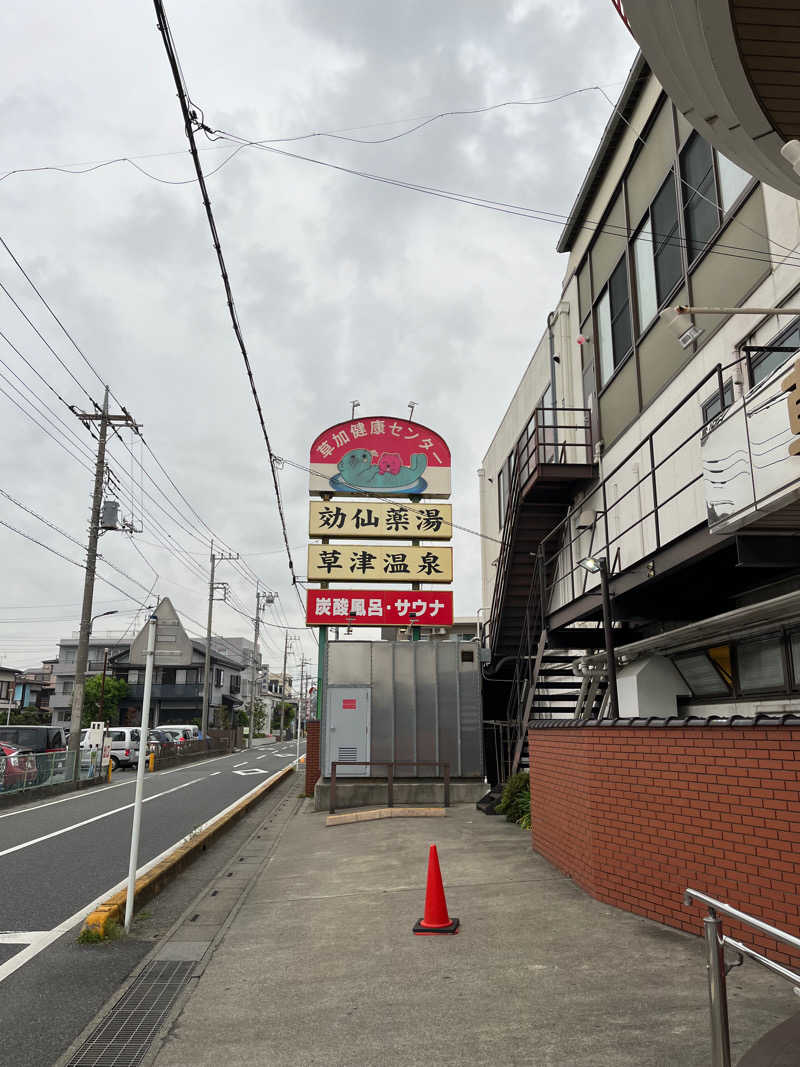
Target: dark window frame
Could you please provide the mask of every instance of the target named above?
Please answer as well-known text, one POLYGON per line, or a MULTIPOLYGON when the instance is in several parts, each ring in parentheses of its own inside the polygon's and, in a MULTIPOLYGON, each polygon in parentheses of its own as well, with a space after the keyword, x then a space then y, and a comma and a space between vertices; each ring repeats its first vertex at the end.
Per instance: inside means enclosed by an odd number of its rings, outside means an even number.
POLYGON ((621 256, 612 270, 608 280, 600 291, 592 309, 593 330, 597 368, 600 372, 598 379, 599 383, 598 396, 614 381, 621 367, 627 363, 634 353, 633 306, 630 271, 628 265, 628 254, 626 250, 621 256), (597 308, 608 292, 609 316, 611 327, 611 345, 612 369, 607 379, 603 381, 602 368, 602 358, 599 342, 599 329, 597 323, 597 308), (625 269, 627 286, 627 299, 623 307, 615 311, 611 297, 611 282, 617 272, 621 267, 625 269), (629 332, 629 345, 623 355, 618 356, 616 348, 615 323, 627 311, 629 332))
POLYGON ((702 405, 702 413, 703 425, 705 426, 720 415, 734 403, 733 382, 730 377, 723 385, 723 392, 722 405, 720 406, 720 401, 719 392, 715 391, 702 405), (718 405, 717 409, 713 411, 714 405, 718 405))
POLYGON ((716 159, 713 146, 694 130, 680 151, 678 159, 679 163, 682 207, 687 266, 691 270, 709 246, 714 242, 722 224, 723 217, 716 159), (697 145, 703 145, 708 152, 710 165, 699 181, 689 180, 686 174, 685 162, 697 145), (700 216, 701 212, 714 217, 715 225, 706 233, 695 237, 692 232, 692 220, 700 216))

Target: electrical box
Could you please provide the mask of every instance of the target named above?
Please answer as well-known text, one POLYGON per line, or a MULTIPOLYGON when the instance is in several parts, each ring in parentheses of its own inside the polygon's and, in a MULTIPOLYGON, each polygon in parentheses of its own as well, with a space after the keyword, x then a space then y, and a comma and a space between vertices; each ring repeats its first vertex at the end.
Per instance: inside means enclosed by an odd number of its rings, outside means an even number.
POLYGON ((369 776, 370 768, 366 766, 345 767, 341 764, 369 760, 370 687, 365 686, 351 687, 331 686, 327 690, 327 715, 326 776, 330 776, 330 763, 335 760, 337 764, 337 776, 369 776))
POLYGON ((103 530, 115 530, 119 528, 118 524, 119 512, 119 503, 113 500, 103 501, 100 520, 100 528, 103 530))

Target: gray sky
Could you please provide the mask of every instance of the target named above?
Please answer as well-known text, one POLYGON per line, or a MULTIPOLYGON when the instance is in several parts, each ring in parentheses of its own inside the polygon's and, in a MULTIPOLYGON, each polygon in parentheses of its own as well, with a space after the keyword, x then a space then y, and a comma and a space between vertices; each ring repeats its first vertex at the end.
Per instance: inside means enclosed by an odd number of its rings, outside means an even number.
MULTIPOLYGON (((2 74, 1 172, 133 157, 162 183, 121 162, 78 176, 50 170, 12 174, 0 182, 0 232, 93 364, 140 423, 153 451, 208 526, 236 550, 281 599, 266 621, 302 624, 301 609, 289 583, 263 441, 230 325, 198 188, 192 178, 175 91, 150 2, 27 0, 4 9, 0 51, 2 74)), ((360 399, 360 414, 406 414, 409 399, 420 402, 415 416, 447 438, 454 457, 454 521, 478 530, 476 469, 559 293, 566 259, 554 253, 558 227, 425 195, 246 147, 208 181, 242 323, 276 454, 305 464, 312 439, 325 427, 350 416, 349 400, 360 399)), ((615 97, 636 51, 609 2, 442 0, 385 5, 366 0, 233 0, 225 4, 168 0, 167 8, 189 90, 209 126, 257 140, 336 130, 364 140, 391 137, 440 112, 548 97, 599 84, 615 97)), ((277 146, 352 168, 499 201, 568 213, 610 110, 601 94, 591 90, 548 104, 503 107, 480 115, 445 117, 410 135, 375 145, 318 137, 277 146)), ((77 629, 83 572, 0 526, 0 655, 7 665, 26 667, 55 652, 57 637, 77 629)), ((101 552, 131 578, 100 566, 99 572, 145 602, 157 571, 157 593, 171 596, 182 615, 205 620, 205 580, 158 543, 180 546, 207 568, 198 522, 145 452, 144 466, 174 502, 178 516, 149 480, 142 484, 158 503, 120 498, 123 513, 145 528, 134 539, 112 532, 101 539, 101 552)), ((92 475, 0 394, 0 487, 82 542, 86 540, 92 475)), ((102 399, 98 382, 0 246, 0 279, 91 396, 102 399)), ((86 396, 0 290, 0 329, 69 405, 87 406, 86 396)), ((306 574, 307 476, 287 466, 280 477, 297 573, 306 574)), ((456 614, 473 614, 480 604, 478 539, 459 532, 454 539, 456 614)), ((75 418, 0 337, 0 372, 30 399, 18 377, 92 446, 75 418)), ((0 518, 75 560, 83 559, 80 548, 0 496, 0 518)), ((98 581, 95 612, 119 608, 118 631, 131 624, 136 603, 98 581)), ((250 624, 227 606, 217 606, 214 631, 248 636, 250 624)), ((228 563, 218 570, 250 611, 255 589, 228 563)), ((125 487, 131 483, 131 457, 115 442, 110 461, 125 487)), ((232 145, 203 143, 206 172, 224 160, 232 145)), ((264 654, 278 670, 282 631, 268 628, 264 654)), ((69 432, 46 411, 38 416, 63 443, 69 432)), ((19 393, 0 377, 0 388, 22 404, 19 393)), ((315 643, 304 633, 301 647, 313 658, 315 643)))

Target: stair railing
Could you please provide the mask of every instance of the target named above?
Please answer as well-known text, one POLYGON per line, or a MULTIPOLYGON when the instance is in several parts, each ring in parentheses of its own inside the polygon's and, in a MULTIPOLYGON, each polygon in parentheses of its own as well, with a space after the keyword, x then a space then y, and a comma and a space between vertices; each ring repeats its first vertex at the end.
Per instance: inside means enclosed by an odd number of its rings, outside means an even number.
POLYGON ((800 939, 703 893, 687 888, 684 897, 684 903, 688 906, 695 902, 703 904, 708 908, 708 914, 704 919, 704 930, 707 962, 706 962, 711 1024, 711 1067, 731 1067, 731 1059, 726 978, 731 968, 742 964, 746 956, 795 986, 800 986, 800 975, 777 963, 741 942, 723 934, 720 914, 751 927, 770 938, 783 943, 800 952, 800 939), (735 950, 739 957, 737 963, 729 964, 725 959, 726 945, 735 950))

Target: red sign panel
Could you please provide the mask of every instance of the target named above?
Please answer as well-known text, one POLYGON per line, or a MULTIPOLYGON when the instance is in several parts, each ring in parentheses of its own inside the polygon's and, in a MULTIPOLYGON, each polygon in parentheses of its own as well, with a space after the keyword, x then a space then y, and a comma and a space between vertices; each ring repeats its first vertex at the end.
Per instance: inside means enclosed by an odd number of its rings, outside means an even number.
POLYGON ((357 706, 357 702, 356 699, 342 699, 342 710, 356 710, 357 706))
POLYGON ((420 625, 449 626, 453 625, 453 595, 451 591, 330 590, 308 589, 306 625, 394 626, 420 625))
POLYGON ((351 496, 366 495, 376 496, 411 495, 447 498, 450 494, 450 478, 451 458, 449 447, 441 436, 423 425, 401 418, 383 416, 354 419, 330 427, 316 438, 310 449, 311 476, 309 486, 311 494, 332 493, 351 496))

